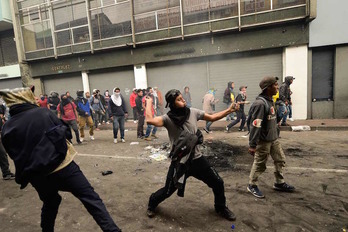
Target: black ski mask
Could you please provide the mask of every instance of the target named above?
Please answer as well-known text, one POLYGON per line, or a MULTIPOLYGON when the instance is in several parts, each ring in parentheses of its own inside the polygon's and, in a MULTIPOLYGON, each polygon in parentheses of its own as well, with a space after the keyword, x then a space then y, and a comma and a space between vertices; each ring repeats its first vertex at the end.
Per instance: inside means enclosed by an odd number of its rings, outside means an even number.
POLYGON ((178 96, 182 94, 181 93, 179 90, 173 89, 166 93, 165 98, 167 103, 166 105, 166 109, 169 105, 170 110, 167 114, 169 117, 177 126, 182 127, 183 125, 189 117, 190 113, 190 109, 187 107, 177 108, 175 105, 175 101, 178 96))

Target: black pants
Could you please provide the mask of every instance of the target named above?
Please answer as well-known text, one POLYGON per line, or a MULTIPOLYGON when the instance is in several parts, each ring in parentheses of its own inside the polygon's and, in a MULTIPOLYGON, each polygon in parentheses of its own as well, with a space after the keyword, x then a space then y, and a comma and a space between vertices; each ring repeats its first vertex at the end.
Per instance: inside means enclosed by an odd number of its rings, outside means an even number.
POLYGON ((57 172, 46 176, 33 177, 30 182, 36 190, 40 198, 43 202, 41 217, 41 226, 43 232, 50 231, 54 231, 54 225, 60 203, 62 198, 58 193, 58 191, 63 191, 70 192, 81 201, 87 210, 93 217, 94 219, 103 231, 113 232, 120 231, 109 214, 104 204, 100 198, 81 171, 78 165, 74 161, 68 165, 68 166, 57 172))
MULTIPOLYGON (((203 181, 206 184, 213 190, 214 196, 215 209, 219 209, 224 208, 226 204, 226 200, 224 190, 224 183, 222 179, 213 167, 211 167, 205 157, 201 157, 192 161, 189 170, 186 174, 188 176, 192 176, 199 180, 203 181)), ((149 209, 153 210, 163 201, 171 196, 177 189, 174 185, 174 181, 171 181, 174 173, 175 162, 172 162, 169 168, 166 181, 165 186, 154 193, 150 197, 148 207, 149 209)))
POLYGON ((138 111, 136 107, 132 107, 133 111, 133 116, 135 122, 136 119, 137 121, 139 116, 138 115, 138 111))
POLYGON ((227 127, 229 128, 227 129, 229 129, 235 125, 240 122, 241 119, 242 121, 240 125, 239 129, 243 129, 246 121, 246 116, 244 112, 245 111, 238 111, 237 114, 237 119, 232 121, 227 127))
POLYGON ((138 117, 137 133, 137 136, 140 137, 144 136, 144 126, 145 116, 143 114, 139 114, 138 117))
POLYGON ((9 167, 9 163, 8 159, 7 154, 2 144, 1 139, 0 137, 0 165, 3 176, 9 175, 11 173, 9 167))

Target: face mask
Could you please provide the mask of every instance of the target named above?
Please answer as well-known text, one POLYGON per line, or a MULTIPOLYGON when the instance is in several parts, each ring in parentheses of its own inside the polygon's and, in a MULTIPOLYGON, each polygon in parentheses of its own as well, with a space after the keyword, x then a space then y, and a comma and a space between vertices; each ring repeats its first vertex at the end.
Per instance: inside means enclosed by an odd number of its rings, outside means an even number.
POLYGON ((120 96, 120 93, 115 93, 117 92, 113 93, 116 95, 114 96, 118 96, 116 97, 120 96))
POLYGON ((41 97, 41 100, 44 100, 45 98, 46 97, 41 97))

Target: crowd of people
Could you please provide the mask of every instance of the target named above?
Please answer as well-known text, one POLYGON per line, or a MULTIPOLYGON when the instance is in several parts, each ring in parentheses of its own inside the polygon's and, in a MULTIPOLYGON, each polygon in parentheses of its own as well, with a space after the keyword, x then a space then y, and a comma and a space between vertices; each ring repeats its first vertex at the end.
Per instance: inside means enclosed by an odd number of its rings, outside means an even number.
MULTIPOLYGON (((118 131, 120 131, 120 142, 125 142, 124 127, 128 112, 125 100, 119 87, 115 87, 110 95, 107 89, 103 95, 96 88, 91 95, 87 92, 77 91, 77 98, 73 99, 69 92, 59 95, 54 91, 49 96, 41 95, 39 99, 35 98, 33 88, 23 88, 0 90, 0 94, 4 101, 0 108, 1 124, 0 163, 4 179, 13 179, 24 188, 30 183, 34 187, 43 203, 41 218, 42 231, 53 231, 58 208, 62 199, 58 192, 63 191, 71 192, 81 201, 103 231, 121 231, 111 217, 102 201, 72 158, 76 153, 71 142, 72 136, 70 128, 74 131, 77 144, 84 140, 84 128, 88 125, 90 139, 94 141, 94 129, 103 123, 113 123, 114 144, 118 142, 118 131), (14 162, 17 174, 10 173, 6 152, 14 162), (29 134, 31 136, 21 140, 16 139, 29 134)), ((157 206, 177 191, 178 196, 183 197, 187 178, 193 177, 204 182, 214 192, 214 205, 216 213, 228 220, 236 220, 236 216, 227 206, 223 179, 203 155, 198 145, 203 143, 203 136, 197 125, 198 120, 206 120, 205 132, 210 133, 210 127, 212 123, 225 117, 233 118, 232 112, 236 114, 236 118, 226 127, 226 132, 241 120, 239 131, 244 129, 245 122, 250 132, 248 152, 255 157, 250 173, 247 189, 256 198, 265 198, 258 186, 258 178, 266 169, 266 163, 269 156, 273 157, 275 168, 275 182, 272 188, 278 191, 292 192, 296 189, 285 182, 283 172, 285 165, 285 155, 279 142, 279 125, 286 125, 286 118, 291 110, 291 93, 290 86, 294 79, 293 77, 286 77, 278 92, 278 77, 264 77, 259 84, 261 93, 251 105, 247 119, 244 110, 244 105, 248 104, 246 92, 248 86, 240 86, 238 95, 234 97, 234 82, 228 83, 223 102, 228 106, 226 110, 215 112, 215 106, 218 102, 214 89, 209 90, 203 99, 203 110, 193 108, 189 87, 185 87, 183 93, 175 89, 168 91, 164 98, 158 88, 134 89, 130 97, 130 103, 134 116, 134 122, 138 123, 137 132, 138 138, 148 140, 157 137, 156 132, 158 127, 165 127, 168 132, 171 150, 169 155, 171 161, 164 186, 150 195, 146 215, 151 218, 155 216, 157 206), (169 112, 163 115, 164 99, 169 112), (147 122, 147 128, 144 134, 144 122, 147 122), (279 98, 273 97, 278 94, 279 98)))

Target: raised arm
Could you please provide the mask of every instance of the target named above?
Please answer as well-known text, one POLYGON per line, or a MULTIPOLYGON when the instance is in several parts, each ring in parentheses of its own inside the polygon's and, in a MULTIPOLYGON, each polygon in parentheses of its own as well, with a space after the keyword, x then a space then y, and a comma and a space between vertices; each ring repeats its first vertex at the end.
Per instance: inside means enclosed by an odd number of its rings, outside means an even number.
POLYGON ((226 116, 231 113, 239 110, 239 104, 237 103, 232 103, 229 108, 223 111, 218 112, 211 115, 206 113, 204 115, 203 119, 207 121, 216 121, 226 116))
POLYGON ((151 125, 153 125, 157 127, 162 127, 164 125, 162 117, 153 117, 152 107, 152 103, 153 101, 151 97, 145 97, 146 105, 145 109, 146 111, 146 122, 151 125))

